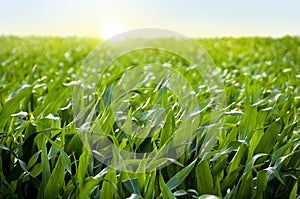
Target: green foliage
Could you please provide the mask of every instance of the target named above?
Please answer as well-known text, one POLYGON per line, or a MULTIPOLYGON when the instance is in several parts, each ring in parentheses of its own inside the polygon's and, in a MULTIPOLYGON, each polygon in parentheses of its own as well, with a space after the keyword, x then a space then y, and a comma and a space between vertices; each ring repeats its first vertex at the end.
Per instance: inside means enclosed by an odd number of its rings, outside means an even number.
MULTIPOLYGON (((187 146, 187 151, 177 160, 165 159, 172 164, 157 171, 141 173, 128 173, 110 168, 98 161, 82 144, 73 121, 72 106, 72 92, 81 62, 100 41, 92 39, 64 38, 42 38, 32 37, 22 38, 1 36, 0 42, 0 198, 151 198, 299 198, 300 158, 300 37, 286 37, 277 39, 267 38, 226 38, 202 39, 198 41, 209 53, 220 70, 226 92, 227 107, 225 111, 225 124, 217 134, 217 141, 212 150, 202 158, 198 157, 204 139, 200 128, 195 140, 187 146)), ((166 122, 161 130, 156 130, 151 138, 140 139, 130 136, 133 123, 129 120, 125 121, 124 128, 130 135, 124 138, 124 132, 117 128, 109 111, 98 121, 114 143, 126 151, 147 152, 160 149, 172 139, 172 133, 177 127, 180 120, 180 108, 174 104, 174 94, 169 90, 154 84, 134 91, 128 114, 142 123, 163 116, 150 114, 156 109, 152 106, 158 102, 161 106, 166 108, 165 117, 166 122)), ((135 59, 120 58, 108 70, 118 75, 114 79, 104 78, 104 86, 109 88, 104 94, 106 101, 98 106, 108 106, 112 88, 110 83, 123 75, 116 66, 117 62, 135 65, 151 62, 158 64, 170 64, 187 77, 197 94, 202 122, 206 124, 210 116, 211 104, 206 100, 207 90, 199 85, 204 81, 195 77, 184 61, 173 56, 156 56, 155 52, 140 54, 134 51, 135 59)), ((152 164, 163 164, 156 162, 152 164)))

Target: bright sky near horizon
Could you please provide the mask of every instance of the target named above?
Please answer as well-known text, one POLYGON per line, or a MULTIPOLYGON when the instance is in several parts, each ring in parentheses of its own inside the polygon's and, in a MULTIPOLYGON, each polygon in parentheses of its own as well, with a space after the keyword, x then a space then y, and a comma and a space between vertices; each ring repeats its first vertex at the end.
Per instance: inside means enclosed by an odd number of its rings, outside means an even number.
POLYGON ((133 0, 128 1, 114 0, 108 1, 98 0, 29 0, 24 1, 20 0, 0 0, 0 34, 27 35, 51 35, 68 36, 70 35, 100 37, 108 38, 116 34, 129 30, 140 28, 164 28, 194 37, 237 36, 270 36, 277 37, 285 35, 300 35, 300 1, 296 0, 225 0, 133 0))

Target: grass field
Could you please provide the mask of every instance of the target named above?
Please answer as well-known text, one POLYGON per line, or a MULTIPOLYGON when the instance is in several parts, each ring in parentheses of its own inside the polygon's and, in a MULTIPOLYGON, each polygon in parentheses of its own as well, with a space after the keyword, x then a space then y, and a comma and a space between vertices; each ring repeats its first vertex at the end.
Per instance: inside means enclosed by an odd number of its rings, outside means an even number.
MULTIPOLYGON (((216 143, 211 151, 200 158, 199 152, 204 140, 205 131, 201 130, 183 155, 166 167, 155 171, 140 173, 117 171, 99 162, 82 144, 73 121, 72 102, 72 93, 82 60, 101 42, 97 39, 79 38, 14 37, 2 36, 0 42, 0 198, 182 198, 213 198, 212 194, 220 198, 300 198, 300 37, 270 38, 217 38, 196 40, 211 56, 220 71, 226 93, 226 107, 224 117, 224 126, 219 130, 216 143)), ((112 120, 102 121, 105 129, 115 144, 126 150, 145 151, 158 149, 164 145, 172 135, 178 121, 176 106, 167 113, 167 121, 161 131, 151 139, 137 140, 129 138, 123 139, 120 130, 112 120)), ((204 124, 211 111, 210 104, 203 100, 207 92, 204 86, 198 89, 202 78, 196 79, 183 62, 173 57, 164 57, 150 56, 137 61, 144 63, 151 61, 157 64, 167 64, 182 71, 186 78, 192 80, 191 84, 198 93, 200 107, 205 107, 200 116, 204 124)), ((170 92, 157 91, 150 86, 150 96, 161 100, 164 105, 170 107, 174 101, 170 92)), ((132 107, 138 107, 146 102, 142 98, 137 97, 133 100, 132 107)), ((120 62, 129 64, 133 61, 120 58, 120 62)), ((107 79, 106 87, 111 83, 111 79, 107 79)), ((122 72, 114 68, 116 74, 122 72)))

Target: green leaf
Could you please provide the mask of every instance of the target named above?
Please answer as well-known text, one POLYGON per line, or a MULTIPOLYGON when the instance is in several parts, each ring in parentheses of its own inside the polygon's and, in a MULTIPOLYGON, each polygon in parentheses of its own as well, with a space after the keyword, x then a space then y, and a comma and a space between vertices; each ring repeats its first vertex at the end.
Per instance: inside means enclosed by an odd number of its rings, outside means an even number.
POLYGON ((64 164, 64 168, 71 174, 71 163, 69 158, 65 151, 55 142, 50 139, 49 140, 49 141, 52 145, 53 146, 59 151, 62 158, 63 164, 64 164))
POLYGON ((93 190, 98 186, 99 186, 99 183, 103 181, 103 177, 101 174, 100 176, 94 177, 87 177, 82 184, 83 184, 79 191, 78 199, 79 198, 89 198, 90 195, 93 190))
POLYGON ((67 98, 69 98, 68 89, 64 87, 56 86, 56 88, 51 90, 52 91, 47 94, 49 95, 46 95, 42 105, 37 109, 35 109, 34 114, 35 115, 40 115, 40 113, 42 117, 44 117, 52 113, 54 114, 55 113, 59 111, 62 106, 66 103, 67 98))
POLYGON ((141 195, 139 190, 138 183, 138 179, 136 178, 132 178, 124 181, 123 182, 128 191, 133 194, 141 195))
POLYGON ((249 171, 250 173, 254 167, 255 161, 261 157, 267 156, 269 154, 265 154, 261 153, 260 154, 256 154, 256 155, 252 157, 251 161, 247 164, 244 170, 243 175, 242 177, 246 175, 248 175, 249 171))
POLYGON ((42 167, 42 179, 39 190, 38 198, 44 198, 44 194, 46 189, 47 184, 51 174, 50 171, 50 165, 48 159, 46 143, 47 143, 47 140, 45 136, 43 136, 42 147, 41 161, 42 167))
POLYGON ((245 140, 250 141, 253 132, 252 132, 255 127, 256 123, 257 108, 249 105, 245 109, 245 113, 242 119, 241 125, 240 126, 240 130, 239 139, 241 140, 245 140))
POLYGON ((237 169, 233 171, 229 174, 225 176, 223 182, 222 180, 221 188, 222 192, 226 191, 228 188, 232 187, 232 186, 237 184, 239 180, 238 175, 239 177, 241 170, 244 168, 242 167, 238 167, 237 169))
POLYGON ((129 175, 130 174, 124 171, 120 171, 120 173, 118 177, 118 181, 117 185, 118 191, 120 198, 126 198, 126 193, 125 195, 124 187, 122 181, 124 181, 130 178, 129 175))
POLYGON ((82 147, 82 154, 80 155, 79 162, 77 170, 77 177, 79 184, 80 190, 83 185, 84 180, 86 175, 87 175, 88 171, 88 169, 89 161, 91 157, 91 153, 84 147, 82 147))
POLYGON ((289 196, 289 199, 296 199, 297 197, 298 182, 297 180, 296 183, 295 183, 289 196))
POLYGON ((145 187, 145 199, 149 199, 154 198, 155 194, 155 189, 156 175, 156 171, 154 171, 150 173, 147 178, 148 179, 146 184, 145 187))
POLYGON ((52 172, 46 187, 45 194, 45 198, 59 198, 59 194, 64 184, 64 179, 65 175, 63 162, 61 156, 59 156, 55 167, 53 171, 52 172))
POLYGON ((164 181, 161 172, 159 175, 159 183, 162 196, 165 199, 176 199, 176 198, 171 191, 171 188, 170 190, 169 186, 166 185, 164 181))
POLYGON ((170 190, 173 190, 174 189, 183 183, 186 178, 192 170, 193 169, 195 164, 197 160, 196 158, 193 162, 192 162, 187 166, 181 170, 167 182, 167 185, 170 190))
POLYGON ((261 199, 262 197, 261 193, 262 193, 266 190, 268 181, 268 172, 265 170, 261 170, 257 173, 257 177, 256 182, 257 180, 257 186, 256 197, 259 197, 261 194, 261 199))
POLYGON ((270 177, 271 175, 275 176, 284 186, 285 184, 285 183, 278 172, 274 167, 269 167, 266 169, 268 172, 270 177))
POLYGON ((33 155, 31 155, 33 156, 29 159, 27 167, 29 169, 35 164, 41 152, 42 151, 38 151, 33 155))
POLYGON ((294 140, 287 142, 287 143, 274 152, 272 154, 271 164, 274 164, 283 154, 287 152, 287 149, 294 145, 295 143, 295 141, 294 140))
POLYGON ((254 152, 254 154, 263 153, 269 154, 272 150, 279 132, 280 132, 281 128, 281 124, 278 122, 273 122, 269 128, 268 128, 258 144, 254 152))
POLYGON ((242 159, 246 156, 243 155, 245 155, 247 150, 247 146, 243 143, 242 143, 239 148, 232 160, 230 164, 229 170, 229 174, 227 175, 229 175, 234 171, 240 167, 242 159))
POLYGON ((5 103, 0 111, 0 116, 1 120, 0 125, 0 131, 3 131, 6 123, 14 112, 17 110, 20 104, 20 101, 30 95, 32 91, 32 86, 27 84, 23 84, 25 85, 20 86, 13 94, 6 103, 5 103))
POLYGON ((207 160, 203 160, 197 165, 196 170, 197 187, 199 195, 200 194, 212 194, 213 192, 213 180, 209 165, 207 160))
POLYGON ((246 176, 244 176, 242 180, 242 183, 240 185, 238 189, 238 193, 237 198, 245 198, 249 196, 252 196, 254 192, 254 186, 252 173, 248 173, 245 175, 245 173, 243 174, 246 176))
POLYGON ((116 170, 112 168, 109 168, 107 173, 106 174, 104 178, 105 182, 104 180, 101 191, 101 197, 106 198, 118 198, 117 186, 116 170))
POLYGON ((168 112, 165 125, 164 126, 162 130, 161 129, 160 142, 159 144, 161 148, 164 144, 165 144, 172 138, 172 134, 174 133, 175 124, 173 112, 170 108, 170 110, 168 112))

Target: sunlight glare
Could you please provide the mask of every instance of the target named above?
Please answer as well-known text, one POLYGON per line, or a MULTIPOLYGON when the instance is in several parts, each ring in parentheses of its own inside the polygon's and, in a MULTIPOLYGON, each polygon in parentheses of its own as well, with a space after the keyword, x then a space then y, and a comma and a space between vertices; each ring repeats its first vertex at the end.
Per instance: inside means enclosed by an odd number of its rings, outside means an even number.
POLYGON ((120 23, 110 22, 112 23, 107 23, 102 25, 100 31, 101 37, 105 39, 107 39, 117 35, 125 31, 126 29, 125 25, 124 25, 120 23))

